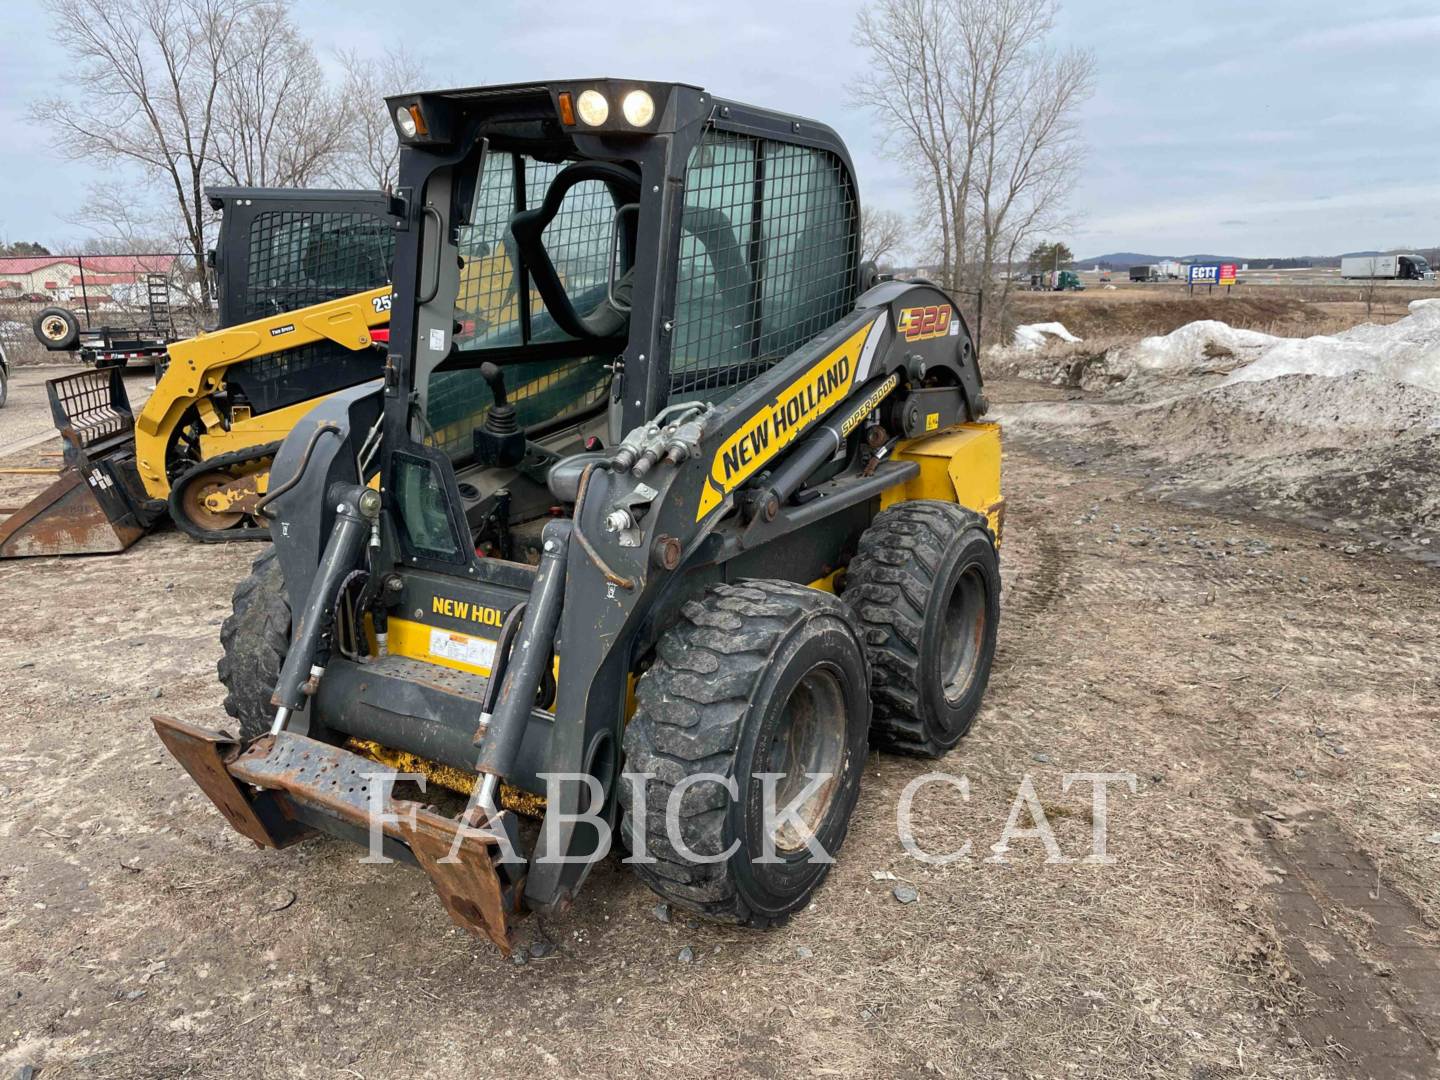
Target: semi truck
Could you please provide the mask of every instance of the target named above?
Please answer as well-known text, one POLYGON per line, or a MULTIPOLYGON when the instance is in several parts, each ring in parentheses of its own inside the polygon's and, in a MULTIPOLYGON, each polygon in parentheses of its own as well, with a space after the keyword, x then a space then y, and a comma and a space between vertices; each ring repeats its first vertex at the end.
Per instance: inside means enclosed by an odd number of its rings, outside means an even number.
POLYGON ((1341 261, 1341 278, 1346 279, 1430 280, 1434 275, 1426 259, 1416 254, 1393 254, 1343 257, 1341 261))
POLYGON ((1129 268, 1129 281, 1134 282, 1148 282, 1160 280, 1159 272, 1154 265, 1134 265, 1129 268))

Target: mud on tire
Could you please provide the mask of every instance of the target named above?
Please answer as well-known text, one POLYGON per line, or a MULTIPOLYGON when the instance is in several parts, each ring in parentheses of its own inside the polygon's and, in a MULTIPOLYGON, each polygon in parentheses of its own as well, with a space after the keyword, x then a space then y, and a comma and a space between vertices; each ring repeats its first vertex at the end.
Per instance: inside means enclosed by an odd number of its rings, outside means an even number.
POLYGON ((866 757, 869 714, 867 667, 859 631, 850 612, 834 596, 791 583, 759 580, 711 587, 701 599, 689 602, 659 642, 657 660, 636 685, 637 708, 624 736, 627 774, 653 774, 645 788, 643 821, 637 822, 639 781, 626 774, 619 789, 626 833, 637 825, 653 863, 632 864, 637 874, 665 900, 713 920, 755 927, 778 926, 807 902, 829 867, 814 859, 795 829, 774 832, 776 862, 754 863, 762 854, 763 785, 754 773, 781 773, 800 778, 796 787, 781 779, 776 786, 775 805, 784 808, 805 785, 805 772, 830 774, 835 780, 801 803, 801 815, 824 851, 833 859, 844 841, 866 757), (678 783, 700 773, 733 780, 739 794, 733 801, 723 779, 700 780, 687 787, 679 800, 678 831, 682 846, 701 856, 717 856, 735 844, 734 854, 722 861, 696 864, 672 843, 666 824, 666 806, 678 783))
POLYGON ((224 703, 225 711, 239 722, 241 740, 247 742, 270 730, 274 710, 269 703, 290 642, 291 612, 285 593, 279 560, 273 546, 255 558, 250 575, 235 587, 232 602, 232 614, 223 622, 220 634, 223 652, 217 666, 218 676, 227 691, 224 703))
POLYGON ((870 741, 880 749, 939 758, 969 732, 983 697, 993 660, 999 617, 1000 577, 993 535, 984 516, 957 504, 932 500, 918 500, 897 505, 879 513, 864 533, 846 576, 843 597, 862 623, 872 672, 873 718, 870 741))

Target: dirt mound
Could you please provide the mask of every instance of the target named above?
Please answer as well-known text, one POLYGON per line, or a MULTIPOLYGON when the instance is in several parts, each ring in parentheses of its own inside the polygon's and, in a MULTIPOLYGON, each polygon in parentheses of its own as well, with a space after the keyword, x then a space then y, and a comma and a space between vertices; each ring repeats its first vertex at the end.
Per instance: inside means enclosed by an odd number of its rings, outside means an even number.
POLYGON ((1361 543, 1391 547, 1430 561, 1440 558, 1440 486, 1436 482, 1436 461, 1440 461, 1440 393, 1359 371, 1339 378, 1296 373, 1262 381, 1235 382, 1142 405, 1105 401, 1048 402, 998 407, 1008 438, 1081 456, 1090 464, 1145 477, 1149 494, 1185 503, 1254 511, 1350 533, 1361 543))
POLYGON ((1296 299, 1261 297, 1206 298, 1182 296, 1153 298, 1132 293, 1120 292, 1105 297, 1068 294, 1024 293, 1011 295, 1007 316, 1010 326, 1004 328, 1002 340, 1010 340, 1013 325, 1057 321, 1084 340, 1116 339, 1168 333, 1188 323, 1204 320, 1222 321, 1233 327, 1260 330, 1278 335, 1312 333, 1316 313, 1311 305, 1296 299))

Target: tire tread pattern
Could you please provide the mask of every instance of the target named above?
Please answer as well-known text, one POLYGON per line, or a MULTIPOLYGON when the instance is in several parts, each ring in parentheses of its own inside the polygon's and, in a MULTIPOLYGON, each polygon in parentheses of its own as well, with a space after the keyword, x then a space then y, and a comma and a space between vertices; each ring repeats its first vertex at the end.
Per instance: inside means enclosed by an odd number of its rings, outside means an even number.
POLYGON ((268 731, 272 720, 271 697, 290 643, 291 611, 285 592, 277 553, 272 546, 255 558, 250 575, 237 584, 232 597, 232 614, 223 622, 220 635, 223 653, 216 667, 220 682, 226 687, 225 712, 239 722, 241 739, 247 742, 268 731))
POLYGON ((878 514, 860 539, 858 550, 846 573, 843 597, 861 623, 872 672, 871 745, 889 751, 934 758, 946 751, 927 730, 923 719, 919 683, 922 634, 932 585, 944 572, 943 559, 955 538, 970 529, 980 529, 993 545, 994 537, 984 516, 959 504, 932 500, 917 500, 894 505, 878 514))
MULTIPOLYGON (((698 864, 687 861, 667 836, 664 810, 677 783, 698 772, 732 776, 742 728, 752 694, 768 669, 775 649, 797 620, 818 615, 838 616, 853 625, 854 617, 834 596, 806 586, 775 580, 747 580, 711 587, 702 598, 685 603, 676 622, 660 639, 655 664, 637 681, 637 708, 625 732, 626 773, 653 773, 645 799, 647 854, 657 862, 632 864, 639 877, 664 899, 713 921, 763 928, 784 924, 789 915, 769 916, 751 911, 741 896, 725 862, 698 864)), ((730 795, 721 783, 703 780, 685 790, 679 810, 679 834, 689 849, 703 856, 722 852, 730 795)), ((633 828, 634 794, 628 778, 620 784, 620 801, 626 817, 625 829, 633 828)))

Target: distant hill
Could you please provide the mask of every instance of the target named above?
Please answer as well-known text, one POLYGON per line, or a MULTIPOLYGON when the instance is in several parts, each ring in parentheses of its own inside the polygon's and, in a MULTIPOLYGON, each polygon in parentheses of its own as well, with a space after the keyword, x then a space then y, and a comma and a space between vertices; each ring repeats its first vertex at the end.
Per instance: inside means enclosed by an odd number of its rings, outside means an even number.
POLYGON ((1130 252, 1119 252, 1088 258, 1082 258, 1075 261, 1075 266, 1089 266, 1098 265, 1119 270, 1124 270, 1136 265, 1154 264, 1169 258, 1170 256, 1149 255, 1130 252))
POLYGON ((1131 252, 1116 252, 1089 258, 1076 259, 1075 265, 1080 266, 1098 265, 1117 270, 1125 270, 1137 265, 1148 265, 1170 260, 1186 263, 1217 263, 1254 261, 1232 256, 1225 256, 1202 254, 1184 255, 1180 256, 1143 254, 1131 252))

